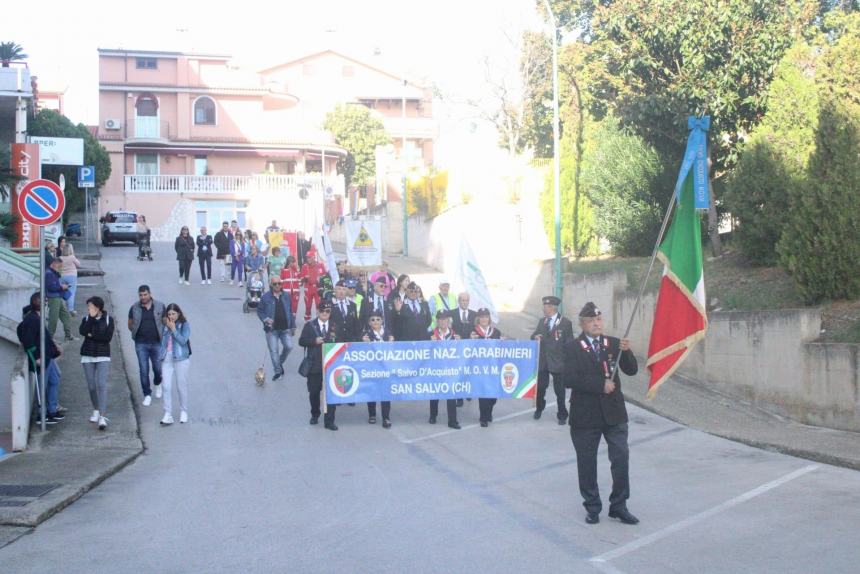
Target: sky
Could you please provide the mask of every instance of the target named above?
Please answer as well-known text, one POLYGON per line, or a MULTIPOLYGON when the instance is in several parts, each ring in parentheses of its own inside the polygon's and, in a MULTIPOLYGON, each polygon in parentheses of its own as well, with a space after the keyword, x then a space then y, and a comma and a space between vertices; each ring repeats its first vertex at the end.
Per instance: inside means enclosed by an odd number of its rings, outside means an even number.
POLYGON ((13 41, 23 46, 32 73, 40 78, 40 87, 67 86, 64 111, 74 122, 98 123, 98 48, 193 51, 233 55, 236 62, 260 69, 329 47, 424 85, 434 85, 446 97, 433 108, 440 125, 436 156, 444 162, 445 156, 456 157, 468 148, 495 146, 496 132, 474 109, 461 103, 465 99, 488 102, 488 74, 493 82, 516 77, 517 41, 524 29, 541 26, 535 0, 363 0, 330 0, 324 2, 249 0, 237 3, 166 0, 148 0, 144 2, 42 0, 29 9, 18 3, 19 16, 6 12, 0 24, 0 41, 13 41))

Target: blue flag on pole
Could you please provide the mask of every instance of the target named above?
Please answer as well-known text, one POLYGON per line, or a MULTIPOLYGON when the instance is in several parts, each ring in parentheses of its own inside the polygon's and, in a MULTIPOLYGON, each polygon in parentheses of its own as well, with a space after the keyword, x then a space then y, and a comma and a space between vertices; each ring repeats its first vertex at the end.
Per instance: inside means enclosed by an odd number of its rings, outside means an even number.
POLYGON ((710 116, 701 117, 689 116, 688 121, 689 135, 683 161, 675 187, 676 200, 680 202, 680 194, 683 183, 691 169, 693 170, 694 200, 695 209, 709 209, 710 195, 707 147, 707 135, 710 125, 710 116))

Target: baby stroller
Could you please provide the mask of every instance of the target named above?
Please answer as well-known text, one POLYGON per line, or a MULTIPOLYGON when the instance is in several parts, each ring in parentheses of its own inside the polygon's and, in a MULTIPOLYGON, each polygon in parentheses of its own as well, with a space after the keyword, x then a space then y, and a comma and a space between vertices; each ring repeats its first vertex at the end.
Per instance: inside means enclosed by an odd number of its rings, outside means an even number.
POLYGON ((253 309, 256 309, 260 302, 264 288, 263 275, 261 271, 251 271, 246 279, 246 285, 245 300, 243 303, 243 312, 248 313, 253 309))
POLYGON ((138 250, 137 261, 152 261, 152 251, 150 243, 149 234, 140 236, 138 243, 138 250))

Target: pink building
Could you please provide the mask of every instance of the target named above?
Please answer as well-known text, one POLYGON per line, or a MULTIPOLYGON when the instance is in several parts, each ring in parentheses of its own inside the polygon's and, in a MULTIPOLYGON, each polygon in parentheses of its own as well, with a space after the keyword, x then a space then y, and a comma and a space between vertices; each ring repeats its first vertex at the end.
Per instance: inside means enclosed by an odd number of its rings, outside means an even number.
POLYGON ((100 115, 99 138, 112 158, 112 174, 101 194, 99 210, 130 209, 146 215, 155 239, 173 239, 181 226, 218 228, 223 220, 238 219, 241 226, 261 229, 276 218, 281 226, 309 231, 341 209, 344 192, 343 177, 336 174, 336 163, 347 154, 322 127, 324 115, 339 103, 364 104, 379 112, 397 148, 404 137, 408 153, 428 164, 432 162, 432 144, 435 133, 428 93, 394 76, 331 51, 322 52, 260 72, 244 70, 231 65, 230 56, 100 49, 100 115))

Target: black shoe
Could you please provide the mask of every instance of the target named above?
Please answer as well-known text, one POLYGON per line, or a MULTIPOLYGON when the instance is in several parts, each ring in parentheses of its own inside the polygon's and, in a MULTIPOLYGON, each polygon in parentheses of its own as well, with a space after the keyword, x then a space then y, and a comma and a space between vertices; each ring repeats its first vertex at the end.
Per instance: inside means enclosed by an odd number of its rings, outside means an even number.
POLYGON ((567 417, 563 417, 565 418, 558 418, 558 425, 565 425, 567 421, 567 417))
POLYGON ((272 376, 272 381, 276 381, 282 377, 283 375, 283 373, 275 373, 273 377, 272 376))
MULTIPOLYGON (((47 426, 55 425, 59 422, 55 419, 50 417, 46 417, 45 422, 47 426)), ((37 425, 41 426, 41 419, 39 418, 35 421, 37 425)))
POLYGON ((54 419, 58 421, 61 421, 65 419, 65 414, 59 412, 56 412, 52 413, 48 413, 47 416, 48 419, 54 419))
POLYGON ((461 429, 461 425, 457 422, 456 421, 454 422, 449 422, 447 427, 458 430, 461 429))
POLYGON ((585 521, 589 524, 595 524, 599 523, 600 519, 599 517, 599 513, 594 513, 588 512, 585 521))
POLYGON ((493 422, 493 418, 491 414, 488 419, 488 422, 493 422))
POLYGON ((461 398, 456 400, 456 405, 457 407, 461 407, 464 406, 464 399, 461 398))
POLYGON ((610 518, 615 518, 626 524, 634 525, 639 523, 639 519, 633 515, 625 508, 624 509, 614 510, 610 510, 608 514, 610 518))
POLYGON ((318 417, 314 416, 313 415, 310 419, 309 423, 312 425, 314 425, 318 424, 318 417))
POLYGON ((436 424, 437 420, 436 422, 437 417, 435 416, 430 416, 429 420, 429 424, 436 424))
POLYGON ((386 429, 390 428, 392 426, 390 420, 386 419, 384 419, 382 423, 382 427, 386 429))
POLYGON ((370 416, 368 420, 368 423, 371 424, 375 424, 377 421, 375 416, 370 416))
POLYGON ((480 421, 480 426, 485 428, 488 427, 488 421, 480 421))
POLYGON ((331 423, 325 425, 325 428, 332 431, 337 431, 338 429, 337 425, 333 423, 331 423))
POLYGON ((542 414, 542 410, 536 410, 533 416, 533 417, 535 420, 539 420, 540 419, 542 414))

